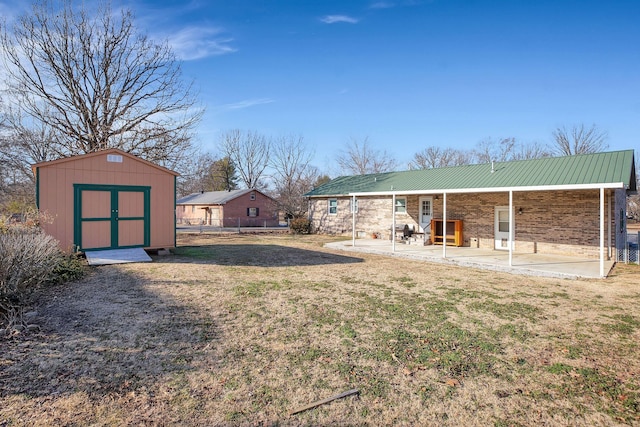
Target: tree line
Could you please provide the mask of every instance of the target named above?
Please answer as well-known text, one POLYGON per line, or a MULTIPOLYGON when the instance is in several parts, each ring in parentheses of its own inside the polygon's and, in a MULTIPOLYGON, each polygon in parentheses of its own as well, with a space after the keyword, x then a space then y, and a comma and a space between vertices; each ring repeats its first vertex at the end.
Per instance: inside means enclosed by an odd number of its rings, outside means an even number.
MULTIPOLYGON (((227 191, 242 187, 260 189, 277 199, 283 212, 292 217, 302 216, 307 212, 303 193, 329 180, 329 175, 312 164, 314 151, 301 135, 267 136, 254 131, 236 129, 223 132, 217 143, 217 154, 202 151, 195 142, 195 130, 205 109, 198 103, 193 84, 182 77, 181 64, 166 42, 153 41, 135 27, 133 11, 125 9, 117 11, 111 10, 109 3, 102 3, 93 11, 85 2, 76 7, 70 0, 38 0, 30 10, 11 24, 0 23, 0 52, 3 80, 0 95, 0 197, 5 209, 13 210, 33 202, 35 186, 30 164, 111 148, 117 148, 179 172, 179 193, 183 195, 199 191, 227 191)), ((348 140, 335 157, 341 175, 374 173, 405 169, 422 169, 484 162, 534 158, 555 155, 571 155, 606 150, 607 135, 595 126, 577 125, 569 128, 559 127, 554 132, 552 145, 522 144, 512 137, 495 140, 490 138, 480 141, 473 150, 429 146, 416 153, 407 165, 401 165, 392 154, 374 148, 368 137, 348 140)))

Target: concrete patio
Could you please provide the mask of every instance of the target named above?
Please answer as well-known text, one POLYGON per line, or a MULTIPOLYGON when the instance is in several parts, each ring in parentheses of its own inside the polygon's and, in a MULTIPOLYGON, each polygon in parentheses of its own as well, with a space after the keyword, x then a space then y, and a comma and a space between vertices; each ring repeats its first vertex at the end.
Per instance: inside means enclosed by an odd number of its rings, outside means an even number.
MULTIPOLYGON (((573 279, 582 278, 600 278, 600 261, 596 259, 551 255, 514 253, 512 257, 512 266, 509 265, 509 255, 507 251, 503 251, 477 248, 446 246, 446 258, 443 258, 443 249, 441 245, 432 245, 424 246, 417 242, 411 241, 409 245, 402 242, 396 242, 394 253, 391 241, 379 239, 356 239, 354 247, 351 240, 328 243, 325 247, 346 251, 376 254, 430 262, 442 263, 511 273, 515 274, 573 279)), ((605 259, 604 264, 605 276, 614 265, 614 261, 605 259)))

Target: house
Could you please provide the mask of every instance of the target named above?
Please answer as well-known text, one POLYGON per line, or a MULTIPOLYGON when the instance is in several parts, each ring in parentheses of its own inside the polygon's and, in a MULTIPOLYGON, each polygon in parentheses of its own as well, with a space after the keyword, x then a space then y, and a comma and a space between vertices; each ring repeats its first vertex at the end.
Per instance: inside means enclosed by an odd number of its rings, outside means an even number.
POLYGON ((36 179, 36 202, 39 209, 48 218, 42 225, 44 231, 58 240, 61 249, 68 251, 133 248, 140 247, 147 249, 163 249, 175 247, 175 197, 177 173, 118 149, 109 149, 101 151, 31 165, 36 179))
POLYGON ((616 256, 621 252, 624 239, 627 193, 636 191, 634 150, 627 150, 562 157, 419 170, 339 177, 307 193, 309 201, 309 218, 314 229, 321 233, 342 234, 351 233, 355 237, 380 237, 395 241, 395 229, 406 224, 414 231, 423 235, 425 243, 466 246, 524 253, 568 254, 602 259, 616 256))
POLYGON ((179 199, 176 204, 176 217, 178 223, 208 225, 220 227, 264 227, 279 226, 277 202, 257 189, 246 189, 244 190, 219 191, 194 193, 179 199))

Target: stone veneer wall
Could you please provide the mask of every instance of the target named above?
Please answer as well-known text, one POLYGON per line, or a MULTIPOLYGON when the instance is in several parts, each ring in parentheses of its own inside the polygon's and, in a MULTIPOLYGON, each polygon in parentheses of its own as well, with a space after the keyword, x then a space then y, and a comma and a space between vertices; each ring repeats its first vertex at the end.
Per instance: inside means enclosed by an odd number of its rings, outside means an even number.
MULTIPOLYGON (((580 190, 576 191, 560 191, 514 192, 513 197, 515 233, 515 252, 526 253, 570 254, 591 257, 599 257, 599 190, 580 190), (516 213, 522 207, 522 214, 516 213)), ((463 245, 494 249, 495 207, 509 205, 509 197, 506 193, 447 194, 447 219, 459 219, 463 221, 463 245)), ((390 197, 359 197, 356 218, 357 237, 370 237, 375 233, 382 238, 390 239, 392 220, 392 201, 390 197)), ((315 232, 331 234, 351 234, 352 226, 351 201, 349 197, 340 197, 338 201, 338 212, 334 215, 328 215, 328 198, 310 198, 310 217, 315 232)), ((619 197, 613 197, 613 192, 605 191, 605 209, 609 210, 611 221, 610 228, 605 223, 605 245, 609 244, 606 233, 611 232, 611 255, 618 235, 615 226, 618 219, 615 212, 619 197)), ((396 214, 396 226, 408 224, 418 228, 419 204, 419 195, 411 195, 407 198, 407 214, 396 214)), ((433 219, 443 219, 443 195, 431 195, 433 199, 433 219)))

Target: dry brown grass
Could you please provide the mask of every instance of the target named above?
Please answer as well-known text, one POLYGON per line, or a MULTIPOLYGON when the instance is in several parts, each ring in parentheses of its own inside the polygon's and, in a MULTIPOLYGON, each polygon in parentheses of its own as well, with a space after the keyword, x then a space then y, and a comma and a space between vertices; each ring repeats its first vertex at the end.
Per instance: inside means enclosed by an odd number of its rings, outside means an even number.
POLYGON ((0 426, 12 425, 567 425, 611 425, 640 424, 640 362, 637 357, 640 338, 640 267, 622 265, 606 280, 566 280, 528 277, 371 255, 334 252, 323 248, 324 236, 183 236, 176 256, 156 257, 153 263, 98 267, 83 281, 44 290, 31 321, 41 326, 41 331, 0 341, 0 426), (290 417, 289 413, 301 405, 357 387, 361 393, 290 417))

